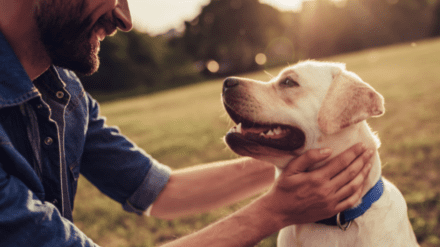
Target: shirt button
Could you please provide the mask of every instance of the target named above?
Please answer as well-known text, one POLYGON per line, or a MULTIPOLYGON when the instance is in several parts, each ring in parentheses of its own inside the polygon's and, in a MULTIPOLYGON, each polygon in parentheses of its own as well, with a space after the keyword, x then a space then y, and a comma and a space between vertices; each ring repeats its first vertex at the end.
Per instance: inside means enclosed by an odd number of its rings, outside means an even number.
POLYGON ((56 94, 56 96, 58 99, 62 99, 64 97, 64 93, 62 91, 58 91, 56 94))
POLYGON ((53 139, 51 137, 47 137, 46 139, 45 137, 44 143, 48 146, 49 146, 53 144, 53 139))

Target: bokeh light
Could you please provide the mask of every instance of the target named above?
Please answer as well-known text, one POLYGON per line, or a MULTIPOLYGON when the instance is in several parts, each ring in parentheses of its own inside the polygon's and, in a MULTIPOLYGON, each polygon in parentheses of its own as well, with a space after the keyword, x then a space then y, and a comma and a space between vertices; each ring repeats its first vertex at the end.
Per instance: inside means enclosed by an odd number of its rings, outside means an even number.
POLYGON ((206 66, 208 70, 212 73, 216 73, 218 72, 220 68, 219 63, 214 60, 209 60, 211 61, 208 61, 206 66))
POLYGON ((255 62, 259 65, 263 65, 267 62, 267 58, 265 54, 261 53, 258 53, 255 57, 255 62))

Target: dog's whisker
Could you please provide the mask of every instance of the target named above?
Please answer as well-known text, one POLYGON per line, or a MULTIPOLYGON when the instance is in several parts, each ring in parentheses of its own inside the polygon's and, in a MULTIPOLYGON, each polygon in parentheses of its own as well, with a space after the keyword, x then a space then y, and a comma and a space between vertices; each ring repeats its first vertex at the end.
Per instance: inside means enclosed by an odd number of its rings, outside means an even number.
POLYGON ((229 118, 229 114, 228 116, 227 112, 222 112, 224 113, 220 115, 221 118, 225 118, 225 117, 229 118))
POLYGON ((220 117, 222 119, 226 119, 227 122, 227 126, 234 126, 235 123, 234 123, 227 113, 228 112, 223 112, 222 116, 221 114, 220 117))
POLYGON ((230 127, 234 126, 235 124, 232 120, 231 118, 227 118, 227 126, 230 127))
POLYGON ((264 73, 270 77, 270 79, 274 78, 276 76, 274 76, 268 72, 269 71, 264 70, 264 73))

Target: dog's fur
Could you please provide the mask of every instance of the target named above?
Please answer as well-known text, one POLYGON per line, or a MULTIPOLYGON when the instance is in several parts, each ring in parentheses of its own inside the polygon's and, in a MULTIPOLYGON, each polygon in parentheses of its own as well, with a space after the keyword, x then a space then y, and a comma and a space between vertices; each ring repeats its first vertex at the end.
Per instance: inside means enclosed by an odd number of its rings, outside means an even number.
MULTIPOLYGON (((225 80, 223 94, 223 102, 228 113, 239 126, 233 127, 224 139, 232 150, 238 154, 271 162, 281 171, 292 160, 311 149, 329 147, 333 149, 332 158, 358 142, 363 142, 367 147, 376 150, 371 162, 373 165, 368 178, 368 185, 363 192, 363 196, 374 186, 381 176, 381 163, 377 150, 380 145, 379 140, 366 123, 366 119, 384 114, 384 101, 382 96, 355 74, 346 70, 344 64, 312 61, 305 61, 284 69, 279 75, 268 82, 263 82, 242 78, 233 77, 225 80)), ((408 218, 406 202, 397 188, 384 178, 384 192, 381 198, 363 215, 354 220, 348 230, 344 232, 337 227, 318 224, 305 224, 286 227, 280 231, 277 246, 418 246, 416 239, 408 218)), ((325 161, 315 165, 312 170, 322 165, 325 161)))

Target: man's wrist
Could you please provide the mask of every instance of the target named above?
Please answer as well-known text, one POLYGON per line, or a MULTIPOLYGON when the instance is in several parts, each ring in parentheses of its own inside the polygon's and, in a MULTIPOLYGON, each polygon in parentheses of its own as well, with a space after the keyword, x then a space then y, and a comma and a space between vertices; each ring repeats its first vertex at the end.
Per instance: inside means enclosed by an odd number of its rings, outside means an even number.
POLYGON ((275 215, 268 206, 266 200, 269 199, 262 196, 238 211, 215 223, 199 231, 164 245, 167 247, 197 246, 228 247, 253 246, 265 238, 278 231, 282 228, 282 222, 280 221, 280 217, 274 217, 275 215))
POLYGON ((275 229, 273 232, 277 231, 283 228, 288 225, 290 225, 287 221, 286 217, 283 213, 279 212, 276 211, 276 206, 274 203, 273 198, 271 198, 270 193, 271 192, 267 192, 260 197, 255 201, 253 203, 259 215, 266 216, 267 218, 266 220, 268 225, 271 229, 275 229))
POLYGON ((238 211, 226 218, 226 220, 230 220, 235 223, 237 234, 239 231, 241 236, 236 236, 237 241, 239 238, 240 240, 237 246, 253 246, 265 238, 278 231, 285 226, 283 217, 272 210, 270 201, 270 197, 265 194, 254 201, 238 211))

